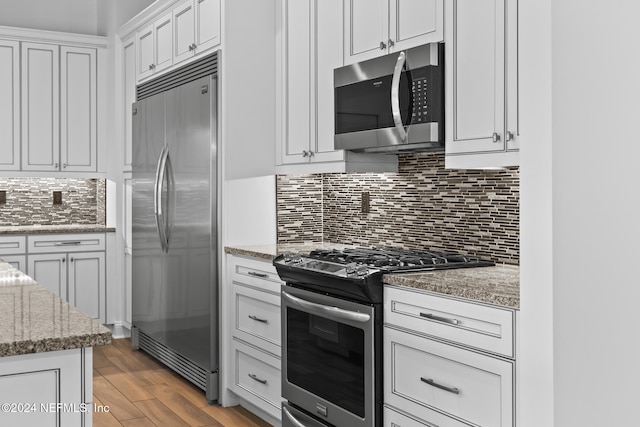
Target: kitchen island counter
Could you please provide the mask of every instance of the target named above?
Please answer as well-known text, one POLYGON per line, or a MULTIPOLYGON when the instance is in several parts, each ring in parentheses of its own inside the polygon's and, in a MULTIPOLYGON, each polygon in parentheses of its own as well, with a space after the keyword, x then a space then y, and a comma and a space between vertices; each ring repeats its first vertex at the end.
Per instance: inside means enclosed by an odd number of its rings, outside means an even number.
MULTIPOLYGON (((464 268, 459 269, 406 273, 396 273, 383 275, 383 280, 385 284, 409 287, 421 290, 484 303, 519 309, 520 303, 519 278, 519 267, 511 265, 498 265, 490 267, 464 268)), ((345 248, 350 245, 338 244, 328 242, 318 243, 309 242, 284 244, 229 246, 225 247, 225 252, 236 255, 250 256, 271 261, 278 255, 285 252, 308 252, 315 249, 345 248)))

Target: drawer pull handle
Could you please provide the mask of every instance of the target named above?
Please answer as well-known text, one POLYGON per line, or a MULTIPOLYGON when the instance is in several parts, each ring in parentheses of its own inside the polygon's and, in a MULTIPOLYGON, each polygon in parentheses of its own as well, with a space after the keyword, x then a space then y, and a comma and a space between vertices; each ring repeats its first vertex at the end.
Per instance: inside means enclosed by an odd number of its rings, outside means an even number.
POLYGON ((422 377, 421 376, 421 381, 434 387, 454 394, 460 394, 460 389, 454 387, 450 387, 442 385, 437 383, 432 379, 426 379, 422 377))
POLYGON ((268 276, 268 275, 264 273, 260 273, 252 271, 249 271, 248 274, 249 275, 256 277, 263 278, 267 278, 268 276))
POLYGON ((258 317, 254 315, 249 315, 248 317, 253 320, 258 321, 256 322, 266 323, 264 324, 268 323, 268 321, 267 319, 263 319, 258 317))
POLYGON ((262 384, 267 384, 267 380, 264 380, 259 378, 254 374, 248 374, 249 377, 254 380, 262 384))
POLYGON ((67 246, 80 245, 81 243, 81 241, 69 241, 65 242, 57 242, 56 241, 55 246, 67 246))
POLYGON ((457 319, 453 319, 437 316, 430 313, 422 313, 421 311, 420 316, 422 317, 441 322, 450 324, 459 325, 461 322, 457 319))

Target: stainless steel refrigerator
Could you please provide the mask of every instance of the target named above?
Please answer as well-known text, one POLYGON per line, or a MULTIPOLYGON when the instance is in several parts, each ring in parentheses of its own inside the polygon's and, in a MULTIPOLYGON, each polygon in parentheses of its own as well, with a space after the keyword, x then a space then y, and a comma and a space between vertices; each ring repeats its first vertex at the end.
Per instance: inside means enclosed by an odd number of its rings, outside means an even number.
POLYGON ((216 132, 217 102, 217 53, 137 87, 136 101, 133 106, 132 128, 133 132, 132 279, 132 346, 148 353, 204 390, 210 403, 218 398, 218 232, 218 165, 216 132))

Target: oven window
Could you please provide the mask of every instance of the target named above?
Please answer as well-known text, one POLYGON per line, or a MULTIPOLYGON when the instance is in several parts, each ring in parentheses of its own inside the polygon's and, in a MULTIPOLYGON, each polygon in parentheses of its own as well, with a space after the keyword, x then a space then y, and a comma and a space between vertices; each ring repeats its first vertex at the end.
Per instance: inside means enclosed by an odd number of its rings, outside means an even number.
MULTIPOLYGON (((338 134, 395 127, 391 105, 391 92, 392 74, 382 77, 335 88, 335 133, 338 134)), ((399 86, 400 110, 404 125, 408 125, 410 120, 413 106, 412 102, 411 81, 406 72, 402 72, 399 86)))
POLYGON ((287 312, 287 378, 288 382, 296 385, 362 418, 365 414, 365 391, 364 384, 365 378, 364 357, 365 339, 363 330, 288 307, 287 312))

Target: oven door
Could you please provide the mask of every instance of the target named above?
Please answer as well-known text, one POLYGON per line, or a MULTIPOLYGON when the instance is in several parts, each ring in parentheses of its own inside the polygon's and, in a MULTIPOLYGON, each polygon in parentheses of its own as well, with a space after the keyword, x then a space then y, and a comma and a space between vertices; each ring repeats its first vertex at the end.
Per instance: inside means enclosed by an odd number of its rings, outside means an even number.
POLYGON ((374 307, 287 286, 282 286, 282 334, 283 338, 282 375, 282 392, 284 398, 321 420, 335 426, 371 427, 375 425, 374 360, 374 307))

